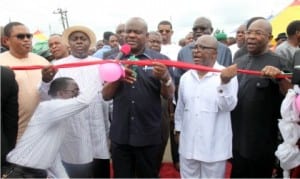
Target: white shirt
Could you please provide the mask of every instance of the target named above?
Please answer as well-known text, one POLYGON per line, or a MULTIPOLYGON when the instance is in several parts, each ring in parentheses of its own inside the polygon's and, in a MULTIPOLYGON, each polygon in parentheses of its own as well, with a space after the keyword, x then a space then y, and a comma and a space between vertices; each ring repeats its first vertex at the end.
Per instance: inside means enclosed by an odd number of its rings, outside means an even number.
MULTIPOLYGON (((237 43, 230 45, 229 48, 231 52, 232 56, 233 57, 234 57, 235 53, 239 50, 239 46, 238 48, 237 43)), ((233 60, 233 58, 231 59, 233 60)))
POLYGON ((175 44, 171 44, 163 45, 162 43, 161 47, 161 51, 159 52, 169 57, 171 59, 169 60, 176 61, 177 61, 178 53, 181 48, 181 47, 175 44))
MULTIPOLYGON (((188 159, 192 159, 207 162, 212 162, 224 160, 232 157, 232 132, 230 115, 230 111, 233 110, 237 103, 238 82, 236 77, 232 78, 229 84, 221 85, 220 73, 208 72, 201 80, 195 70, 189 70, 181 77, 180 82, 178 96, 178 100, 175 113, 175 130, 180 132, 179 154, 188 159), (220 90, 224 91, 220 94, 220 90)), ((215 69, 220 69, 225 68, 216 62, 214 66, 215 69)))
MULTIPOLYGON (((71 118, 73 119, 70 127, 66 128, 67 131, 65 139, 62 145, 61 156, 63 161, 72 164, 85 164, 91 162, 93 158, 108 159, 110 158, 108 143, 109 124, 108 113, 108 103, 103 100, 101 91, 103 86, 103 82, 100 78, 98 65, 90 65, 92 66, 87 66, 71 68, 60 68, 54 78, 63 77, 71 77, 76 81, 80 89, 87 87, 91 87, 95 86, 98 92, 97 96, 93 100, 89 107, 71 118), (95 78, 97 82, 93 82, 95 78)), ((56 61, 54 65, 74 62, 100 60, 96 58, 89 56, 85 59, 78 59, 71 55, 63 59, 56 61)), ((48 84, 42 83, 40 90, 45 94, 48 84)))
POLYGON ((77 97, 69 99, 57 99, 41 102, 36 109, 24 133, 16 145, 16 146, 7 156, 7 161, 19 165, 39 169, 50 170, 58 177, 68 177, 61 163, 59 151, 66 132, 67 124, 73 121, 68 120, 72 116, 87 108, 89 104, 95 96, 96 92, 95 88, 89 88, 77 97))

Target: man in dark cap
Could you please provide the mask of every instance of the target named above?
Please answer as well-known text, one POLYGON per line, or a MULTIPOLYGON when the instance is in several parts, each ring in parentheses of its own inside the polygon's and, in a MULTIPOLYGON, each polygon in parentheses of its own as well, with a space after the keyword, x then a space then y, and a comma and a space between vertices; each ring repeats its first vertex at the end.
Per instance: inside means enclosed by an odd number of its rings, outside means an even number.
POLYGON ((283 42, 287 40, 287 36, 285 32, 281 32, 283 33, 279 33, 275 40, 276 42, 276 46, 278 46, 283 42))

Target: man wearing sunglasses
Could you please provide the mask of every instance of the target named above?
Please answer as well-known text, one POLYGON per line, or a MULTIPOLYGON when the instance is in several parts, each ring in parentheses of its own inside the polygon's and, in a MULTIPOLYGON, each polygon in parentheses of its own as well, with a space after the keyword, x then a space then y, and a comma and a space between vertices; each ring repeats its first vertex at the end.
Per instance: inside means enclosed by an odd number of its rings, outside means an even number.
POLYGON ((177 59, 177 55, 181 47, 176 44, 172 43, 172 39, 171 39, 174 32, 172 26, 171 22, 164 20, 158 24, 157 31, 161 34, 162 38, 162 40, 161 53, 168 56, 171 60, 176 61, 177 59))
MULTIPOLYGON (((200 37, 205 34, 209 35, 212 34, 213 30, 212 24, 210 20, 208 18, 204 17, 200 17, 195 20, 192 30, 193 30, 193 32, 194 42, 187 45, 181 49, 178 55, 178 61, 193 63, 193 61, 192 50, 196 40, 200 37)), ((218 42, 218 51, 217 60, 220 64, 224 66, 228 66, 232 64, 232 55, 230 50, 227 46, 223 44, 218 42)), ((181 69, 176 69, 175 72, 175 83, 177 84, 181 75, 187 70, 181 69)))
MULTIPOLYGON (((162 36, 161 53, 167 56, 172 60, 175 61, 177 60, 177 56, 180 49, 180 48, 181 47, 176 44, 172 43, 171 39, 173 34, 174 33, 172 23, 166 20, 160 21, 157 27, 157 32, 162 36)), ((172 158, 174 166, 178 171, 179 169, 179 163, 178 146, 175 141, 174 134, 173 136, 174 124, 174 120, 173 116, 174 111, 172 101, 172 99, 169 99, 165 108, 167 107, 170 118, 166 118, 168 119, 167 123, 164 123, 163 127, 164 127, 163 131, 166 132, 170 133, 171 151, 172 158)), ((166 139, 168 139, 168 134, 166 139)))
MULTIPOLYGON (((9 51, 0 54, 0 65, 12 67, 15 66, 45 65, 50 63, 44 58, 31 52, 32 48, 32 35, 27 27, 23 24, 19 22, 9 22, 4 28, 4 37, 7 44, 9 48, 9 51)), ((40 98, 37 86, 40 82, 42 78, 41 75, 41 70, 37 69, 38 70, 22 70, 14 71, 19 87, 18 99, 19 105, 19 118, 18 139, 21 137, 33 113, 39 102, 40 98)))

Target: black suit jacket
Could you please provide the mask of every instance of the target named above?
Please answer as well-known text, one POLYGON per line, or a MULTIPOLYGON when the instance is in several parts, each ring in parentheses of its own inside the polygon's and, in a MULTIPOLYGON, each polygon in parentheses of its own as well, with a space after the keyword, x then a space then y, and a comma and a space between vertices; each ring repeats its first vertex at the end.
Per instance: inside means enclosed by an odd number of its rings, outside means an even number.
POLYGON ((111 55, 115 54, 119 52, 119 48, 117 47, 114 48, 108 51, 104 52, 103 57, 103 59, 108 59, 108 57, 113 56, 111 55))
MULTIPOLYGON (((243 74, 238 74, 237 77, 239 82, 238 103, 234 110, 231 112, 231 116, 233 136, 233 150, 240 153, 239 154, 246 159, 257 160, 273 159, 275 150, 276 150, 278 143, 278 121, 281 117, 280 112, 280 107, 284 97, 280 92, 278 81, 270 78, 263 78, 259 76, 243 74)), ((236 59, 237 64, 239 69, 255 70, 259 71, 268 65, 274 66, 281 70, 285 70, 288 69, 286 60, 274 53, 269 51, 263 54, 255 55, 246 54, 236 59)))
POLYGON ((15 146, 17 138, 18 126, 18 85, 15 79, 15 75, 13 71, 9 69, 4 67, 0 67, 1 75, 1 164, 5 163, 6 156, 10 150, 12 150, 15 146))

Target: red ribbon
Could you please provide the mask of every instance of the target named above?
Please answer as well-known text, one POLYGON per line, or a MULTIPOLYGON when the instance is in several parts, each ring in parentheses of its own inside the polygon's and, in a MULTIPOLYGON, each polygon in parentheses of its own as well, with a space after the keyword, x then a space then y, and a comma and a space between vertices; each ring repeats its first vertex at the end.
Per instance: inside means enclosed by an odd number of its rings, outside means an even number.
MULTIPOLYGON (((175 67, 179 68, 188 69, 193 69, 202 71, 215 72, 221 72, 221 70, 215 69, 210 67, 188 63, 178 61, 151 59, 153 60, 140 60, 136 61, 124 60, 101 60, 87 61, 83 61, 64 64, 54 65, 52 65, 56 68, 69 68, 85 66, 101 64, 108 63, 116 63, 126 65, 149 66, 150 66, 155 62, 159 62, 164 64, 167 66, 175 67)), ((16 70, 30 70, 41 69, 45 67, 46 66, 38 65, 35 65, 31 66, 15 66, 11 67, 11 69, 16 70)), ((244 74, 261 76, 262 75, 261 71, 257 71, 241 69, 237 69, 238 73, 242 73, 244 74)), ((280 74, 275 77, 277 78, 291 78, 293 74, 280 74)))

